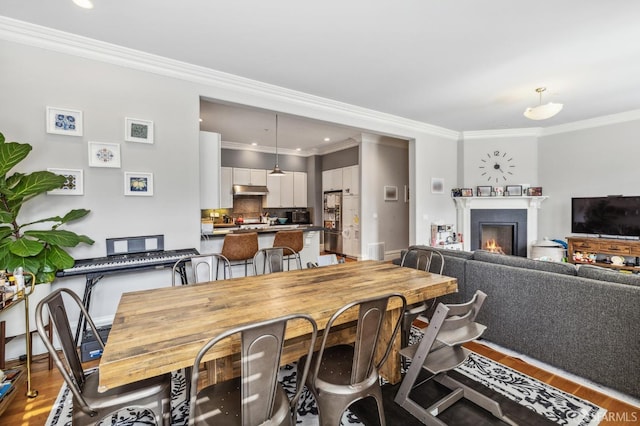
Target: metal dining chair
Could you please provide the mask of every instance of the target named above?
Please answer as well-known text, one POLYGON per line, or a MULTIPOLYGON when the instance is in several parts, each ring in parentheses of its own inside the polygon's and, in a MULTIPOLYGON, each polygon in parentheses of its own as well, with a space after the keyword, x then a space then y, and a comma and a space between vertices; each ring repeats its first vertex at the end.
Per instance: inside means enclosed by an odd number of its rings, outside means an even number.
POLYGON ((304 382, 314 396, 318 406, 319 420, 321 426, 338 426, 344 412, 351 403, 364 398, 372 397, 376 400, 380 424, 385 426, 385 419, 378 371, 390 354, 394 341, 400 328, 401 320, 396 321, 391 338, 388 342, 380 342, 379 339, 390 300, 396 298, 401 299, 402 313, 406 307, 406 300, 402 294, 393 293, 382 296, 355 301, 347 304, 334 313, 327 323, 319 350, 313 354, 312 358, 308 356, 302 357, 297 364, 298 372, 297 380, 299 388, 304 382), (355 341, 353 345, 344 344, 328 347, 328 340, 332 327, 353 318, 357 319, 355 341), (376 354, 380 352, 377 347, 382 343, 387 345, 381 360, 375 361, 376 354), (303 372, 308 368, 311 365, 307 379, 303 382, 303 372))
POLYGON ((461 345, 479 338, 487 330, 485 326, 474 321, 487 295, 478 290, 469 302, 461 304, 438 304, 420 342, 401 349, 400 355, 411 360, 411 364, 399 388, 394 401, 423 423, 429 425, 439 425, 444 424, 436 417, 459 400, 464 398, 473 402, 508 424, 516 424, 503 414, 498 402, 450 377, 447 373, 462 364, 470 354, 469 350, 461 345), (428 380, 433 380, 452 391, 441 399, 426 407, 411 398, 411 390, 424 385, 428 380), (423 370, 428 373, 426 381, 420 374, 423 370))
MULTIPOLYGON (((211 339, 199 350, 192 367, 190 394, 189 425, 241 425, 245 426, 262 425, 295 425, 298 401, 304 387, 299 385, 290 400, 281 383, 277 381, 287 326, 294 321, 296 327, 307 326, 311 333, 308 356, 312 354, 317 334, 317 325, 311 316, 304 314, 292 314, 269 320, 235 327, 211 339), (236 378, 209 386, 197 391, 200 366, 204 357, 215 345, 234 336, 240 343, 240 376, 236 378)), ((309 370, 308 365, 298 372, 303 384, 309 370)))
POLYGON ((218 280, 219 275, 219 267, 222 262, 223 274, 223 279, 227 279, 227 270, 228 272, 228 278, 232 278, 231 265, 229 260, 221 254, 216 253, 186 256, 176 261, 172 269, 172 286, 177 286, 176 277, 179 276, 182 285, 213 281, 218 280))
POLYGON ((259 249, 257 253, 254 256, 253 261, 254 275, 259 275, 259 265, 262 264, 262 274, 278 272, 284 272, 284 262, 287 257, 285 253, 292 250, 291 248, 283 246, 284 247, 275 247, 259 249))
POLYGON ((287 269, 290 270, 290 260, 292 257, 296 260, 297 268, 302 270, 302 265, 300 253, 304 248, 303 230, 285 230, 276 232, 273 243, 273 247, 284 247, 288 248, 284 251, 284 255, 287 261, 287 269))
POLYGON ((72 421, 73 425, 95 425, 102 419, 128 407, 142 408, 153 413, 157 425, 171 425, 171 374, 166 374, 112 389, 105 392, 98 392, 99 368, 89 372, 83 371, 65 305, 65 299, 74 301, 97 340, 102 350, 104 350, 104 343, 80 298, 69 289, 62 288, 54 291, 40 301, 36 308, 36 323, 38 332, 56 366, 62 375, 73 396, 72 421), (62 348, 63 358, 48 338, 44 323, 45 309, 46 308, 62 348), (69 297, 62 298, 66 293, 69 297))
MULTIPOLYGON (((423 246, 409 246, 401 260, 401 266, 413 268, 435 273, 442 274, 444 269, 445 261, 441 252, 435 249, 423 246)), ((435 305, 435 298, 430 302, 425 301, 409 306, 405 312, 402 319, 401 338, 401 346, 404 347, 408 346, 409 342, 412 324, 419 316, 424 314, 435 305)))

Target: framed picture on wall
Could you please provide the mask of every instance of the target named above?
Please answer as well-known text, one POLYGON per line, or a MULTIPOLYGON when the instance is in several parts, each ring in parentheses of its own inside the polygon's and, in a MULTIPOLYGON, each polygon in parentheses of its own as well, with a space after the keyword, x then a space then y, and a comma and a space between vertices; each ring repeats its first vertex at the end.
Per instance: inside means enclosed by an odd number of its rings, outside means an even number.
POLYGON ((398 190, 397 186, 384 186, 384 200, 387 201, 397 201, 398 199, 398 190))
POLYGON ((444 193, 444 179, 442 178, 432 178, 431 181, 431 192, 434 193, 444 193))
POLYGON ((62 187, 46 192, 50 195, 83 195, 83 170, 79 169, 70 169, 48 168, 48 171, 58 175, 64 176, 66 179, 62 187))
POLYGON ((124 172, 124 195, 133 196, 153 196, 153 173, 137 172, 124 172))
POLYGON ((143 143, 153 144, 154 142, 153 121, 131 118, 126 117, 125 120, 125 141, 143 143))
POLYGON ((88 146, 89 156, 89 167, 96 167, 120 168, 121 164, 120 151, 120 145, 116 143, 111 143, 89 142, 88 146))
POLYGON ((83 111, 48 106, 46 108, 46 129, 47 133, 74 136, 83 136, 83 111))

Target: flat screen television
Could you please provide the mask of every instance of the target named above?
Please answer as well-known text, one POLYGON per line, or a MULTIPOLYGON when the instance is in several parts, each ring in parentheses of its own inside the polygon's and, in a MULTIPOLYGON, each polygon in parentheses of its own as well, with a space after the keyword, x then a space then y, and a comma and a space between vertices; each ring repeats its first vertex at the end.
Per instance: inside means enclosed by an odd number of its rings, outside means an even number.
POLYGON ((606 236, 623 236, 636 237, 640 236, 640 196, 610 196, 606 197, 596 197, 572 198, 572 222, 571 229, 572 233, 595 234, 606 236))

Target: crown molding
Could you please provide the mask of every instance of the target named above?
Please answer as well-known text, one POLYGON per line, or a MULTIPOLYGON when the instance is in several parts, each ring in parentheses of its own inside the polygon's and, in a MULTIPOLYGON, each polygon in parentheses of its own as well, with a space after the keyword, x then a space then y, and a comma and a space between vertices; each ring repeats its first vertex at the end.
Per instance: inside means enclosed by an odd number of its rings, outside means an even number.
POLYGON ((598 117, 555 126, 543 129, 542 130, 541 136, 546 136, 576 131, 626 122, 640 120, 640 109, 598 117))
POLYGON ((462 132, 462 137, 464 141, 472 140, 506 138, 519 137, 539 137, 543 129, 538 127, 534 128, 506 129, 485 130, 479 131, 468 131, 462 132))
POLYGON ((264 96, 291 103, 333 112, 338 111, 357 120, 364 119, 382 124, 386 127, 392 125, 404 130, 434 135, 455 140, 459 139, 459 132, 417 121, 324 98, 211 69, 178 61, 136 50, 119 46, 89 38, 5 17, 0 16, 0 39, 103 62, 214 87, 228 89, 243 93, 264 96))

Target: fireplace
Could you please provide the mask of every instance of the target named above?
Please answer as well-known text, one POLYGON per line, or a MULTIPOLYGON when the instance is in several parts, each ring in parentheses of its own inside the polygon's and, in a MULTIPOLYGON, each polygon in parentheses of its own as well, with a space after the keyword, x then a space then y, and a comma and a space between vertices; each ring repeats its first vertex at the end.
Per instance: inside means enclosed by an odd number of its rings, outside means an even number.
MULTIPOLYGON (((481 229, 478 224, 474 225, 472 230, 472 214, 475 221, 477 214, 485 226, 494 227, 484 231, 494 234, 494 239, 506 239, 511 242, 511 252, 520 256, 527 256, 529 248, 538 238, 538 212, 547 196, 495 196, 491 197, 452 197, 456 205, 457 215, 457 229, 463 240, 463 249, 468 251, 481 249, 481 229), (493 215, 497 211, 503 211, 498 215, 493 215), (483 210, 488 216, 483 218, 483 210), (516 236, 511 235, 512 231, 516 236)), ((504 252, 510 242, 502 243, 498 242, 504 252)))
POLYGON ((527 210, 521 209, 475 209, 471 211, 471 232, 468 237, 470 240, 471 250, 483 249, 503 254, 522 256, 527 257, 527 210))

